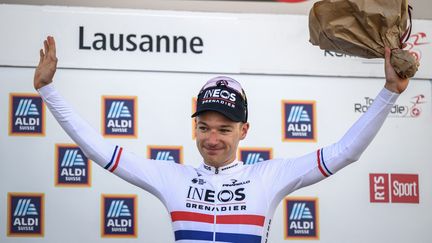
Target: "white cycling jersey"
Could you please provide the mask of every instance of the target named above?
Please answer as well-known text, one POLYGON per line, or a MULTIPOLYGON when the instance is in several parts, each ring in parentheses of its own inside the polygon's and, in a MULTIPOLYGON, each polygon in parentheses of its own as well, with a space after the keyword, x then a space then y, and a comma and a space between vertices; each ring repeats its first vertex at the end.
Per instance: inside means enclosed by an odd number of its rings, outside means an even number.
POLYGON ((369 109, 349 130, 338 143, 319 149, 315 152, 293 159, 274 159, 247 166, 242 161, 235 161, 224 167, 216 168, 203 164, 197 168, 165 161, 152 160, 140 157, 108 142, 73 111, 51 84, 39 89, 39 92, 53 115, 66 132, 80 147, 88 158, 125 180, 153 194, 162 201, 171 215, 172 225, 176 242, 215 242, 260 243, 267 242, 271 219, 278 204, 286 195, 298 189, 315 183, 333 174, 343 167, 357 160, 376 134, 387 116, 398 95, 385 89, 381 91, 369 109))

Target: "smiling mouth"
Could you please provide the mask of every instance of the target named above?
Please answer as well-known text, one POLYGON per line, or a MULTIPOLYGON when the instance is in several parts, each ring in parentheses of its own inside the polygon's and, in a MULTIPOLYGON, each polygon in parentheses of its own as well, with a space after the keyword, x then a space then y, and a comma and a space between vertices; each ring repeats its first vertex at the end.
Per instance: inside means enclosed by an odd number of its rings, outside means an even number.
POLYGON ((219 148, 205 148, 205 149, 209 155, 215 155, 223 149, 219 148))

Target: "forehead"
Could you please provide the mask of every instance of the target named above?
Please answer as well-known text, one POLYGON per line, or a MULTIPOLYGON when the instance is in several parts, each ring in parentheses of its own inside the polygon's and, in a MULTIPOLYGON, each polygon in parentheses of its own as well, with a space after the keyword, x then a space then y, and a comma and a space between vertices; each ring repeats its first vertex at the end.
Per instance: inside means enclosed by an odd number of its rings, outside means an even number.
POLYGON ((214 111, 205 111, 201 113, 196 117, 198 123, 205 123, 209 125, 211 124, 226 125, 234 125, 239 123, 241 122, 237 122, 233 121, 224 115, 218 112, 214 111))

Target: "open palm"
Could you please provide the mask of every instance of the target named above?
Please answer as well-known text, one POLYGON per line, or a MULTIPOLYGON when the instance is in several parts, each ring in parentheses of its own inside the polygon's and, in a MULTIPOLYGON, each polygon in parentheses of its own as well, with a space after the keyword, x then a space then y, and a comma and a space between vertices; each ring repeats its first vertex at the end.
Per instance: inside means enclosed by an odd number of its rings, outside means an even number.
POLYGON ((57 65, 56 49, 55 42, 54 38, 52 36, 48 36, 44 43, 44 50, 40 49, 40 58, 39 63, 35 71, 34 80, 34 88, 39 89, 48 84, 52 82, 53 77, 56 71, 57 65))

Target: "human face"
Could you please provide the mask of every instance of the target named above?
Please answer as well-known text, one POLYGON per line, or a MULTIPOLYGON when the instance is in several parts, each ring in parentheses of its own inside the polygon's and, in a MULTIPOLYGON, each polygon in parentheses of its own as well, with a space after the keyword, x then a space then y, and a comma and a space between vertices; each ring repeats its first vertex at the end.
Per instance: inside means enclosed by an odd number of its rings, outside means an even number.
POLYGON ((249 123, 235 122, 229 119, 220 113, 212 111, 206 111, 196 117, 196 141, 197 147, 206 164, 218 168, 227 165, 235 160, 237 148, 240 140, 243 140, 246 136, 249 127, 249 123))

